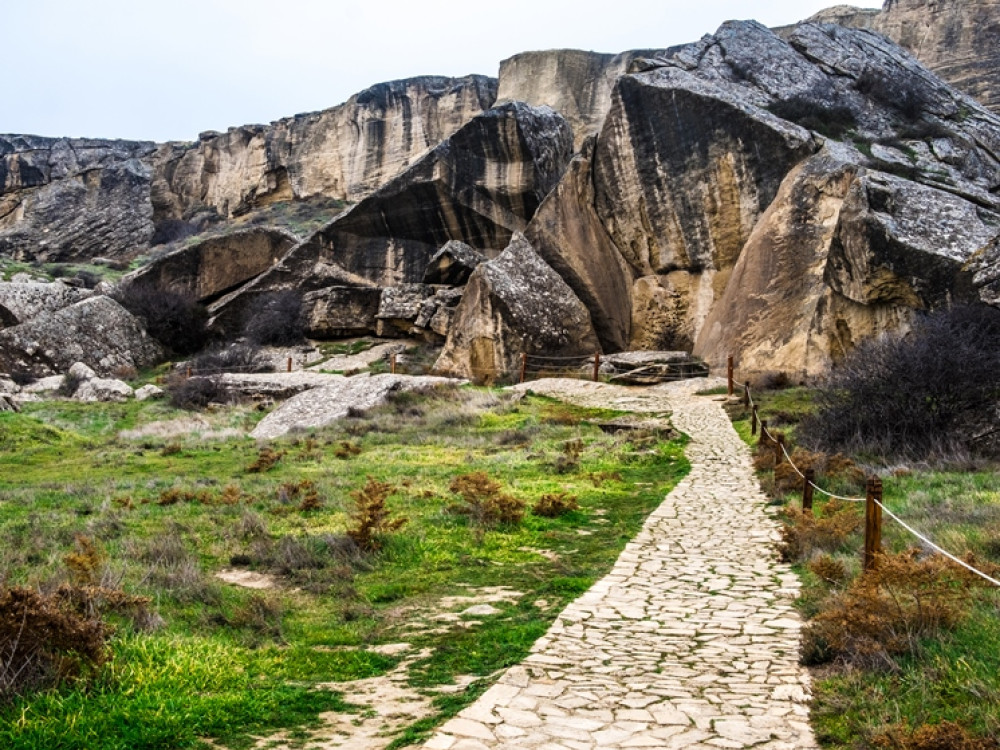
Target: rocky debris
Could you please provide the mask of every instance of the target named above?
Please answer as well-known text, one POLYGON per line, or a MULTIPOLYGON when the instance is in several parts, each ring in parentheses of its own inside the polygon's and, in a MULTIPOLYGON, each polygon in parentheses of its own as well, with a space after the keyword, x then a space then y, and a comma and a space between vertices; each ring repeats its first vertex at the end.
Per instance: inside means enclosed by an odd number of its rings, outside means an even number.
POLYGON ((385 337, 410 334, 425 302, 435 296, 437 290, 433 286, 426 284, 407 284, 383 289, 377 316, 378 322, 377 336, 385 337))
POLYGON ((641 50, 610 54, 568 49, 520 53, 501 62, 497 102, 522 101, 535 106, 549 106, 564 116, 573 127, 575 148, 579 150, 586 138, 598 132, 610 107, 612 90, 617 79, 627 71, 634 59, 655 57, 666 52, 659 50, 641 50))
POLYGON ((654 385, 660 383, 686 379, 707 377, 709 373, 707 365, 700 359, 682 351, 634 351, 619 353, 605 357, 602 361, 601 372, 611 376, 611 382, 632 385, 654 385))
POLYGON ((486 261, 487 257, 463 242, 454 240, 445 244, 433 255, 429 261, 422 280, 424 284, 455 286, 462 286, 466 284, 472 273, 479 264, 486 261))
POLYGON ((520 369, 521 353, 556 357, 593 354, 600 346, 587 309, 570 288, 542 259, 522 234, 515 234, 510 244, 497 259, 480 265, 472 275, 457 309, 444 349, 435 366, 435 371, 481 380, 501 378, 520 369))
POLYGON ((344 418, 353 410, 367 410, 384 403, 391 393, 459 385, 465 381, 438 377, 391 375, 358 376, 350 378, 326 377, 334 382, 323 387, 313 388, 286 401, 261 421, 251 434, 253 438, 262 439, 276 438, 289 432, 324 427, 344 418))
POLYGON ((147 384, 135 390, 134 396, 137 401, 142 401, 159 399, 164 398, 166 394, 164 390, 153 384, 147 384))
POLYGON ((278 400, 286 399, 309 390, 328 386, 345 378, 340 375, 308 371, 297 371, 289 373, 225 373, 214 377, 230 401, 271 399, 278 400))
POLYGON ((92 296, 93 292, 72 287, 57 281, 52 283, 26 282, 0 282, 0 328, 12 326, 25 322, 42 313, 58 310, 92 296))
POLYGON ((162 360, 163 349, 145 333, 139 320, 109 297, 95 296, 54 312, 41 314, 29 321, 0 331, 0 370, 26 372, 38 377, 64 372, 74 363, 81 362, 91 367, 101 376, 110 376, 124 369, 141 369, 162 360))
POLYGON ((64 383, 64 375, 50 375, 52 376, 41 377, 22 387, 22 393, 34 396, 45 394, 51 394, 60 390, 64 383))
POLYGON ((84 402, 123 402, 133 397, 135 392, 128 384, 116 379, 94 378, 80 384, 72 396, 73 400, 84 402))
POLYGON ((450 240, 460 240, 489 255, 504 249, 514 232, 523 230, 546 194, 557 184, 571 155, 572 137, 567 121, 547 108, 533 108, 514 102, 489 111, 477 117, 412 165, 409 169, 289 252, 277 266, 213 308, 218 324, 227 324, 263 293, 294 287, 305 293, 333 286, 377 286, 383 288, 421 282, 431 259, 450 240))
POLYGON ((0 412, 20 412, 20 407, 17 401, 9 394, 0 394, 0 412))
POLYGON ((144 160, 156 150, 153 143, 9 135, 0 137, 0 252, 22 260, 63 261, 85 260, 95 256, 121 258, 146 245, 153 234, 153 212, 149 194, 152 172, 144 160))
POLYGON ((330 286, 303 295, 303 314, 306 335, 319 339, 362 335, 374 332, 377 326, 376 318, 378 313, 382 291, 379 287, 351 286, 330 286))
POLYGON ((378 84, 357 94, 343 104, 321 112, 299 115, 267 125, 249 125, 231 129, 226 133, 204 133, 195 144, 164 144, 154 158, 156 168, 152 197, 158 216, 182 219, 200 205, 227 218, 273 202, 321 196, 354 202, 368 195, 412 164, 421 154, 446 139, 473 118, 494 105, 497 80, 475 75, 462 78, 427 76, 378 84))
POLYGON ((294 235, 279 229, 254 227, 211 238, 182 248, 158 258, 123 279, 124 284, 147 285, 186 294, 205 304, 255 278, 278 262, 299 240, 294 235))

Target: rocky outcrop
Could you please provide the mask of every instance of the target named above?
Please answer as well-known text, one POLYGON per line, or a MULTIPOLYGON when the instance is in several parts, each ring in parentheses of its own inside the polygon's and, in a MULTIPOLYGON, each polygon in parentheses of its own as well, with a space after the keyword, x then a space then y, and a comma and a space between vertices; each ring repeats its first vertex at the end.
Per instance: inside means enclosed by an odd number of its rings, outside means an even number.
POLYGON ((1000 0, 886 0, 876 29, 914 54, 921 62, 947 82, 972 96, 995 112, 1000 111, 1000 0))
POLYGON ((155 148, 153 143, 80 139, 58 139, 29 136, 0 136, 0 253, 17 259, 53 262, 79 261, 95 257, 120 258, 146 246, 154 231, 150 189, 153 173, 148 161, 155 148))
POLYGON ((454 286, 462 286, 467 282, 472 273, 479 264, 486 261, 487 257, 463 242, 455 240, 447 243, 438 250, 431 258, 424 273, 423 284, 432 284, 454 286))
POLYGON ((0 328, 16 325, 27 321, 36 316, 46 312, 53 312, 92 296, 93 292, 68 286, 60 282, 49 283, 27 282, 20 283, 10 282, 0 282, 0 328))
POLYGON ((139 321, 116 302, 106 296, 95 296, 52 313, 44 313, 25 323, 0 331, 0 371, 23 372, 39 377, 63 373, 76 362, 84 363, 101 376, 110 376, 125 369, 133 370, 151 366, 163 358, 163 350, 144 331, 139 321))
POLYGON ((484 381, 491 381, 519 371, 522 354, 556 357, 594 354, 600 347, 588 310, 563 280, 542 259, 523 235, 516 234, 509 245, 499 257, 478 267, 470 279, 458 308, 444 349, 435 366, 437 372, 484 381))
POLYGON ((293 431, 302 431, 324 427, 346 417, 353 410, 367 410, 383 404, 393 393, 405 391, 433 389, 457 385, 464 381, 435 377, 419 377, 383 374, 379 375, 342 378, 326 386, 309 390, 286 401, 263 419, 251 433, 252 437, 259 439, 272 439, 293 431))
POLYGON ((214 310, 217 327, 224 328, 243 315, 261 293, 294 287, 304 292, 335 286, 388 287, 421 282, 432 258, 448 241, 459 240, 487 255, 495 255, 506 246, 514 232, 523 230, 548 192, 558 183, 572 152, 571 131, 565 120, 551 110, 513 103, 483 113, 431 151, 405 172, 289 252, 279 264, 230 299, 221 301, 214 310))
POLYGON ((255 227, 204 240, 162 256, 125 278, 122 283, 153 286, 186 294, 205 304, 255 278, 275 265, 299 240, 294 235, 280 230, 255 227))
MULTIPOLYGON (((375 333, 382 290, 374 286, 332 286, 303 294, 303 314, 305 334, 313 338, 324 339, 375 333)), ((235 317, 229 312, 229 318, 235 317)))
POLYGON ((617 78, 627 72, 630 65, 637 58, 655 57, 663 52, 655 50, 640 50, 614 54, 604 54, 579 50, 563 49, 520 53, 501 62, 497 103, 522 101, 535 106, 549 106, 564 116, 573 128, 575 148, 579 149, 588 136, 598 133, 611 104, 611 93, 617 78))
POLYGON ((342 105, 317 113, 300 115, 266 125, 253 125, 230 129, 226 134, 204 133, 195 144, 166 144, 158 150, 152 196, 158 217, 181 218, 200 207, 211 208, 226 218, 279 201, 321 196, 354 201, 366 196, 412 164, 423 152, 449 137, 469 120, 494 105, 497 81, 483 76, 452 78, 429 76, 379 84, 355 95, 342 105))

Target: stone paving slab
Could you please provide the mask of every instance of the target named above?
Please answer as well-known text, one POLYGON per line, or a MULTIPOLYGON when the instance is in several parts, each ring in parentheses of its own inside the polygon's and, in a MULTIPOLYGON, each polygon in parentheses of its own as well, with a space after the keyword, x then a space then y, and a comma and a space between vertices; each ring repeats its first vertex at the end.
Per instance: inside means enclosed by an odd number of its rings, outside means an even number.
POLYGON ((760 748, 764 750, 801 750, 817 747, 808 722, 809 679, 798 663, 801 622, 792 606, 799 584, 796 575, 775 557, 777 529, 752 471, 750 455, 717 401, 694 393, 713 384, 702 379, 641 389, 565 380, 536 381, 521 387, 581 404, 655 413, 671 412, 674 425, 692 438, 686 453, 693 467, 624 550, 611 572, 566 608, 521 664, 506 671, 495 686, 444 726, 423 746, 428 750, 592 750, 596 748, 760 748))

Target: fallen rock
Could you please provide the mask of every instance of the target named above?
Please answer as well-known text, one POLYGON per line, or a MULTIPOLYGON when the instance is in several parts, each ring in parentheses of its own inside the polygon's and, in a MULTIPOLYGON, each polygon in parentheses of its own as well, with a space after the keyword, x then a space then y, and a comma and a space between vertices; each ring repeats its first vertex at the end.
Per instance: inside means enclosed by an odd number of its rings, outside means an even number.
POLYGON ((162 348, 145 333, 139 320, 110 298, 97 295, 58 311, 40 315, 28 322, 0 331, 0 370, 29 372, 37 378, 63 372, 78 361, 90 366, 99 376, 109 376, 123 368, 140 369, 153 365, 164 357, 162 348))
POLYGON ((587 309, 570 288, 541 258, 522 234, 516 234, 507 248, 497 259, 480 265, 472 275, 454 315, 454 320, 443 351, 435 365, 435 371, 478 380, 490 380, 504 377, 519 370, 522 353, 555 357, 594 354, 600 346, 587 309))
POLYGON ((76 362, 71 366, 67 372, 67 379, 80 383, 94 379, 98 377, 96 372, 92 368, 81 362, 76 362))
POLYGON ((433 285, 464 286, 472 273, 477 266, 488 259, 485 255, 477 251, 465 243, 457 240, 452 240, 445 244, 431 257, 423 276, 423 283, 433 285))
POLYGON ((382 404, 394 392, 426 389, 459 385, 466 381, 438 377, 391 375, 381 375, 340 378, 326 386, 312 389, 290 399, 282 404, 261 421, 251 434, 253 438, 262 439, 276 438, 289 432, 325 427, 347 416, 351 410, 366 410, 382 404))
POLYGON ((437 290, 433 286, 426 284, 407 284, 402 286, 385 288, 382 292, 377 317, 378 322, 377 335, 383 337, 410 335, 416 321, 420 317, 424 304, 435 296, 437 290))
POLYGON ((84 402, 123 402, 134 396, 134 391, 128 384, 116 379, 94 378, 83 381, 72 395, 73 400, 84 402))
POLYGON ((158 258, 123 279, 121 283, 151 286, 185 294, 205 303, 255 278, 275 264, 298 242, 298 238, 286 231, 270 228, 252 227, 198 242, 158 258))
POLYGON ((134 396, 137 401, 143 401, 163 398, 166 394, 164 390, 153 384, 147 384, 135 390, 134 396))
POLYGON ((286 399, 304 392, 336 383, 345 378, 340 375, 303 370, 287 373, 251 373, 247 374, 225 373, 214 377, 222 388, 228 400, 233 401, 248 399, 254 400, 267 399, 286 399))
POLYGON ((51 283, 42 283, 32 282, 22 283, 0 282, 0 327, 7 327, 28 321, 34 317, 43 313, 56 311, 93 295, 92 291, 73 288, 58 281, 51 283))
POLYGON ((303 314, 306 335, 315 338, 337 338, 375 333, 382 292, 380 288, 372 286, 332 286, 303 294, 303 314))

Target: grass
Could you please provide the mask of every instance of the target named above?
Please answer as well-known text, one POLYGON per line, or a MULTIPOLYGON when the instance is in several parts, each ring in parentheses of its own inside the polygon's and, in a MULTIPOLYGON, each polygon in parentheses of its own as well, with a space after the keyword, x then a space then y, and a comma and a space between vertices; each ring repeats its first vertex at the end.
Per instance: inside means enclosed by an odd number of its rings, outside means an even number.
MULTIPOLYGON (((392 403, 329 428, 268 443, 282 457, 269 471, 248 473, 263 446, 243 437, 213 439, 168 433, 162 425, 192 416, 161 402, 114 404, 39 403, 0 417, 0 532, 7 542, 0 552, 0 581, 38 585, 66 579, 65 559, 80 533, 94 540, 108 561, 102 573, 133 593, 149 596, 164 625, 150 634, 122 622, 112 643, 114 658, 94 685, 66 685, 0 709, 0 745, 4 747, 196 747, 203 738, 225 747, 244 748, 248 736, 286 729, 314 737, 324 711, 351 711, 349 685, 338 696, 318 684, 382 674, 400 659, 377 656, 372 647, 403 642, 431 654, 406 665, 409 685, 426 693, 436 714, 403 731, 396 743, 417 742, 491 684, 500 669, 520 661, 561 609, 609 570, 621 549, 687 469, 682 442, 660 443, 649 437, 605 435, 595 424, 616 412, 578 408, 532 395, 520 401, 489 389, 463 388, 436 394, 400 394, 392 403), (564 492, 578 498, 580 508, 553 519, 527 514, 521 523, 487 528, 450 509, 460 500, 448 488, 456 475, 483 471, 530 506, 545 494, 564 492), (371 478, 394 487, 385 502, 392 514, 409 520, 375 552, 363 555, 343 544, 354 492, 371 478), (261 592, 224 584, 214 573, 233 566, 273 577, 277 588, 261 592), (472 616, 461 613, 497 587, 504 587, 491 615, 472 616), (314 510, 300 510, 302 482, 311 482, 320 503, 314 510), (433 691, 460 680, 474 686, 446 697, 433 691), (148 740, 141 740, 129 726, 149 726, 148 740), (344 441, 361 450, 343 455, 344 441)), ((247 406, 198 415, 208 431, 251 427, 261 415, 247 406)))
MULTIPOLYGON (((922 726, 954 722, 975 738, 1000 737, 1000 593, 989 586, 979 590, 971 615, 956 628, 923 640, 912 654, 895 658, 891 669, 872 670, 829 665, 814 670, 812 719, 818 740, 824 748, 903 747, 897 744, 877 744, 922 726)), ((967 470, 929 466, 892 466, 868 464, 865 473, 878 473, 884 480, 886 506, 946 549, 960 556, 972 553, 981 567, 1000 565, 1000 474, 995 469, 972 466, 967 470)), ((755 392, 760 416, 779 427, 794 443, 796 422, 813 408, 808 388, 755 392)), ((804 563, 795 566, 803 580, 803 593, 797 605, 805 617, 811 617, 827 606, 827 598, 841 588, 823 580, 804 563)), ((853 577, 860 573, 861 534, 852 534, 830 555, 853 577)), ((917 546, 919 542, 891 519, 884 518, 883 549, 896 553, 917 546)), ((749 443, 753 442, 746 413, 736 413, 733 420, 738 432, 749 443)), ((859 490, 829 479, 819 483, 827 488, 857 496, 859 490)), ((775 501, 797 508, 801 493, 793 492, 775 501)), ((760 476, 765 487, 773 487, 769 470, 760 476)), ((816 509, 820 514, 827 501, 817 494, 816 509)))

